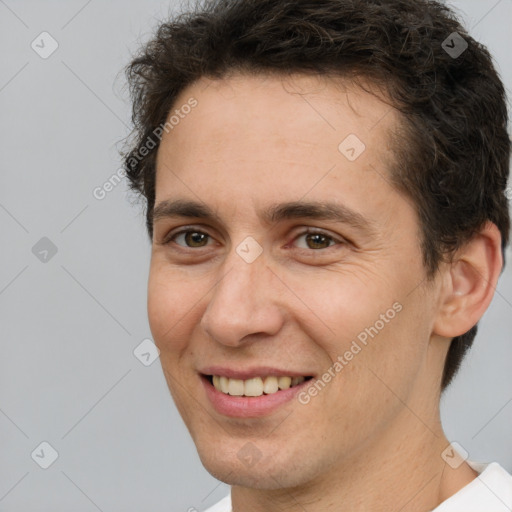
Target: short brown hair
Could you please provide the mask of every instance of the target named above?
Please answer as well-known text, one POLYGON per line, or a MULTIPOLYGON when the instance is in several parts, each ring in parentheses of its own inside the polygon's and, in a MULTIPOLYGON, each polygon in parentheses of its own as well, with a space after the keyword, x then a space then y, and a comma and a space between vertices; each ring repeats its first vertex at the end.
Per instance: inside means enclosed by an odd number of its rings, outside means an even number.
MULTIPOLYGON (((153 235, 152 215, 155 201, 156 157, 159 139, 143 157, 140 151, 154 135, 156 129, 164 124, 179 93, 200 77, 223 78, 230 72, 243 71, 254 73, 309 73, 363 78, 384 87, 393 106, 402 113, 403 125, 394 142, 396 161, 391 172, 392 184, 414 201, 420 220, 424 264, 429 279, 434 276, 441 260, 462 246, 490 219, 501 232, 503 256, 509 239, 510 221, 506 191, 509 170, 510 142, 507 131, 507 113, 505 91, 487 49, 468 35, 451 10, 437 1, 421 0, 208 0, 160 25, 153 39, 145 45, 126 69, 133 101, 134 140, 124 155, 124 164, 131 188, 143 197, 147 204, 146 225, 151 240, 153 235)), ((453 339, 445 362, 442 390, 450 383, 477 332, 477 324, 470 331, 453 339)))

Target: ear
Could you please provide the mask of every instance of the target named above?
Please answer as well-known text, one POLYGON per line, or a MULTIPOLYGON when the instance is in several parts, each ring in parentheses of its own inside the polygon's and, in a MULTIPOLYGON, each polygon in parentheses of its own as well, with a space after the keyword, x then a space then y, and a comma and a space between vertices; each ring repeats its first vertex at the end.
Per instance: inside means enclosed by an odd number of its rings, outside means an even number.
POLYGON ((466 244, 456 252, 452 261, 443 272, 443 282, 438 311, 434 325, 434 333, 449 338, 459 336, 470 330, 481 318, 492 300, 503 264, 501 246, 501 235, 495 224, 488 221, 485 226, 466 244))

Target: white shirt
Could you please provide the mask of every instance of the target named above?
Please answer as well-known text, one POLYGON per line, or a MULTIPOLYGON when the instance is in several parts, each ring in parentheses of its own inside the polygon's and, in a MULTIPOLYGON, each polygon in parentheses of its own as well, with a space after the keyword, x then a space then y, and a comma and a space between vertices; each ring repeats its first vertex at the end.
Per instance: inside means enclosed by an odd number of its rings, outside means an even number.
MULTIPOLYGON (((512 476, 497 463, 484 464, 465 461, 480 475, 437 507, 431 512, 512 512, 512 476)), ((204 512, 232 512, 231 503, 231 494, 230 494, 204 512)))

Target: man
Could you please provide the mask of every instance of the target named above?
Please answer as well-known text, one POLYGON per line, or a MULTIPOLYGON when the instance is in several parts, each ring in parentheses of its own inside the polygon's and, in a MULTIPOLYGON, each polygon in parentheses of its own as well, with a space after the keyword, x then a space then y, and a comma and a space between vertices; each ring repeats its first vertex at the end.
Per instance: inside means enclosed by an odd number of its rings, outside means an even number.
POLYGON ((462 447, 451 445, 440 424, 439 401, 476 334, 476 325, 490 304, 503 264, 510 226, 506 192, 510 151, 504 90, 486 50, 468 35, 445 6, 425 0, 216 0, 161 26, 155 36, 128 68, 137 138, 124 160, 131 185, 147 202, 147 228, 153 244, 148 291, 149 321, 168 386, 207 471, 231 486, 231 494, 209 511, 499 511, 512 510, 512 477, 498 464, 481 465, 467 461, 462 447))

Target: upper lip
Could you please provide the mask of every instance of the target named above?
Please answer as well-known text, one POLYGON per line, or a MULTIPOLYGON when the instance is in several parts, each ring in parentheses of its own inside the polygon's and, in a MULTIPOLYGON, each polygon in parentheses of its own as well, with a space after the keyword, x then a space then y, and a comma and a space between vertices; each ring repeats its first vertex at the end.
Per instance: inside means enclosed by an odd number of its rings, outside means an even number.
POLYGON ((232 368, 221 366, 208 366, 199 370, 199 373, 206 375, 224 376, 233 379, 245 380, 257 377, 275 376, 278 377, 282 376, 297 377, 305 376, 304 377, 312 376, 312 372, 304 372, 285 369, 281 369, 269 366, 260 366, 243 369, 239 368, 232 368))

